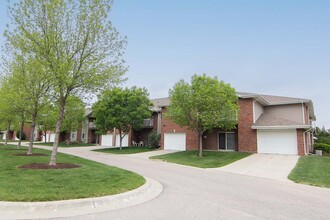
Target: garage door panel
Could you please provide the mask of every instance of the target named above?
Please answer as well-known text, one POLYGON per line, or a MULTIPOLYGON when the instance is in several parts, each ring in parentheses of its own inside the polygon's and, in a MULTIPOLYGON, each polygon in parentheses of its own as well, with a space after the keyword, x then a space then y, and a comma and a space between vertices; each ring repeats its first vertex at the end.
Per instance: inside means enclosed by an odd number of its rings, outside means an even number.
POLYGON ((284 154, 297 155, 297 135, 296 130, 258 130, 257 132, 258 146, 258 153, 284 154))
MULTIPOLYGON (((123 138, 122 142, 122 146, 126 146, 124 147, 128 146, 128 135, 126 134, 123 138)), ((116 145, 114 146, 119 147, 120 145, 120 135, 118 134, 116 134, 116 145)))
POLYGON ((101 145, 104 146, 113 146, 113 136, 112 134, 108 134, 106 135, 102 135, 101 139, 102 143, 101 145))
POLYGON ((186 134, 184 133, 165 133, 164 136, 164 149, 167 150, 172 150, 185 151, 186 149, 186 134))

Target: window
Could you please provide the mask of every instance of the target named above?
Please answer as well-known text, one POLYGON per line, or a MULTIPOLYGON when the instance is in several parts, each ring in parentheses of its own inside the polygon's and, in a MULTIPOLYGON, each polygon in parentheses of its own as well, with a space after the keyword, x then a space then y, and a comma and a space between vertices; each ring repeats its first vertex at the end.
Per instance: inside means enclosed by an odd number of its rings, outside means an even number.
POLYGON ((233 132, 222 132, 220 133, 219 134, 219 149, 222 150, 235 150, 235 133, 233 132))

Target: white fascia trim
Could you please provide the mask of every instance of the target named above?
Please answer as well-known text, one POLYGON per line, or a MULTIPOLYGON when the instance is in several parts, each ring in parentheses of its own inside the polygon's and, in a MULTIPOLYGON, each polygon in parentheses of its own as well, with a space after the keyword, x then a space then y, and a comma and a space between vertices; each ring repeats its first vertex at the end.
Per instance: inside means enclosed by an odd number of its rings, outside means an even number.
POLYGON ((308 129, 312 127, 309 125, 294 125, 278 126, 256 126, 254 125, 250 128, 255 129, 260 129, 258 130, 267 129, 308 129))

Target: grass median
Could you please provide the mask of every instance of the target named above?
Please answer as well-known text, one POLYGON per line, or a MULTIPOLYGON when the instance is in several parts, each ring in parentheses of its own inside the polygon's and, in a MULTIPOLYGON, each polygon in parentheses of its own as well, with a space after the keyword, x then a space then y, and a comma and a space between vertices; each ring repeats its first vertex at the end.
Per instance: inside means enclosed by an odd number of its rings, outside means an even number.
POLYGON ((291 172, 288 177, 290 179, 297 183, 299 183, 317 186, 326 187, 330 188, 330 156, 302 156, 304 157, 300 157, 298 162, 295 167, 291 172))
POLYGON ((159 159, 168 162, 174 163, 191 166, 202 168, 214 168, 224 166, 231 163, 241 159, 250 155, 250 153, 238 152, 233 152, 211 151, 203 151, 203 157, 199 157, 198 155, 198 151, 184 151, 180 152, 163 155, 150 157, 150 159, 159 159))
POLYGON ((107 153, 116 154, 133 154, 147 152, 156 150, 157 149, 153 148, 142 146, 131 146, 127 147, 122 147, 122 149, 115 147, 117 148, 108 148, 93 150, 94 151, 107 153))
MULTIPOLYGON (((83 147, 96 146, 96 144, 82 143, 71 143, 67 144, 66 142, 62 142, 57 146, 62 147, 83 147)), ((53 142, 46 142, 48 143, 43 142, 39 142, 37 143, 33 143, 33 145, 47 146, 51 146, 51 147, 53 146, 53 142)))
POLYGON ((29 169, 19 168, 20 166, 35 163, 48 163, 49 161, 51 152, 47 150, 37 149, 32 150, 36 156, 23 156, 22 154, 26 153, 27 148, 17 150, 15 145, 1 146, 0 147, 0 201, 45 201, 62 200, 95 197, 110 195, 121 193, 138 188, 145 183, 145 179, 137 174, 118 168, 109 166, 77 157, 59 153, 57 163, 68 163, 80 166, 79 168, 65 169, 29 169))

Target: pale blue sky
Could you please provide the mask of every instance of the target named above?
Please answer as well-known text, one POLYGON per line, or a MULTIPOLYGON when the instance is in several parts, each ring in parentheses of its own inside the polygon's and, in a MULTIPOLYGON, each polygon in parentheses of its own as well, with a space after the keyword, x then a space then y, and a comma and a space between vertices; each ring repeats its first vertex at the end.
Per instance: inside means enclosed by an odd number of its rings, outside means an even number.
MULTIPOLYGON (((128 37, 128 43, 124 58, 129 66, 127 86, 137 85, 148 89, 152 98, 164 97, 168 95, 168 90, 180 79, 189 80, 194 73, 215 76, 224 81, 231 84, 238 91, 297 97, 313 99, 318 126, 324 125, 330 129, 330 119, 329 115, 330 103, 329 99, 330 67, 330 1, 324 0, 266 0, 207 0, 203 1, 189 0, 115 0, 110 17, 115 27, 124 35, 128 37)), ((0 8, 0 31, 2 32, 7 22, 6 1, 2 0, 0 8)), ((0 43, 4 42, 1 36, 0 43)))

